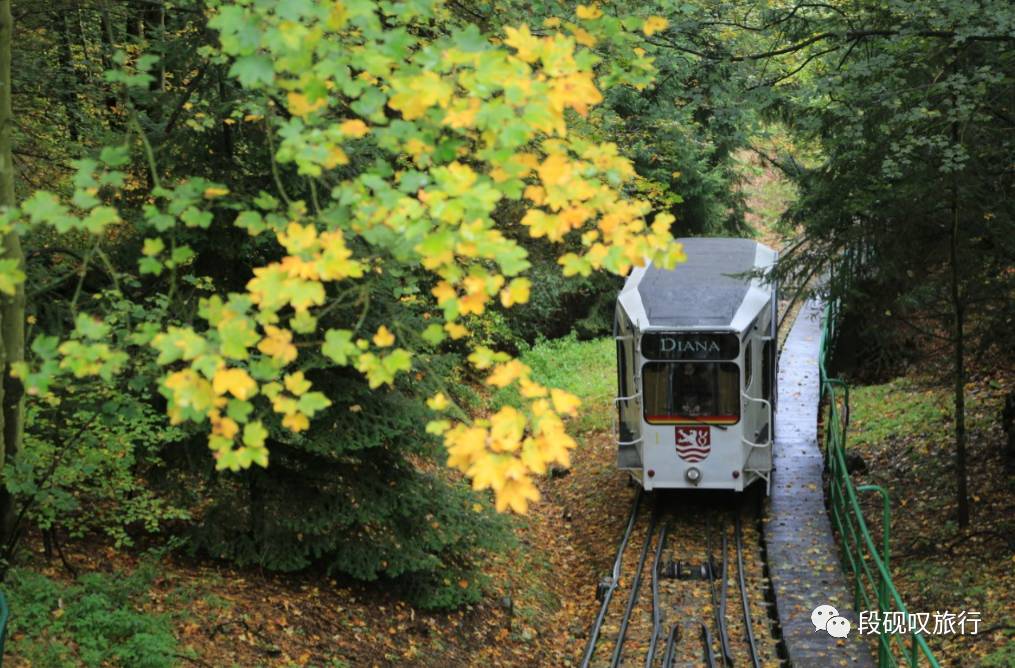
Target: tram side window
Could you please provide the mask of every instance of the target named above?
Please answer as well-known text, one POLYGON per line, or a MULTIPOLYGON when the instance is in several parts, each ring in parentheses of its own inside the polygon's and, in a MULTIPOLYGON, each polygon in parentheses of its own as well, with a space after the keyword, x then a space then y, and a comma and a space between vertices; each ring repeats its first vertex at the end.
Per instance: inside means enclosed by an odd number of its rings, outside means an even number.
POLYGON ((752 358, 753 341, 749 340, 745 343, 744 368, 744 388, 749 389, 751 385, 753 371, 752 358))
POLYGON ((774 355, 772 347, 774 343, 770 340, 764 343, 763 349, 762 372, 762 398, 771 402, 772 394, 773 370, 774 355))
POLYGON ((732 362, 653 362, 643 366, 643 381, 645 420, 651 424, 735 424, 740 419, 740 375, 738 366, 732 362))

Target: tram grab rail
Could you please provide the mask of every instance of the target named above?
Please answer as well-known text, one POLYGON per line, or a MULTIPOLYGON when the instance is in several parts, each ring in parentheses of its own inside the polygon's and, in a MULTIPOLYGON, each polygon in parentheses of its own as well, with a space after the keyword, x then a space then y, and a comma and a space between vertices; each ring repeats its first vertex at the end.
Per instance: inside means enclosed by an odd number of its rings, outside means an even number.
MULTIPOLYGON (((825 307, 818 357, 822 398, 827 400, 828 411, 825 422, 826 461, 829 474, 829 502, 831 518, 840 539, 843 560, 853 577, 855 604, 858 610, 878 610, 881 620, 886 612, 898 612, 908 616, 908 611, 892 581, 889 565, 890 543, 890 501, 887 491, 876 485, 854 486, 846 465, 845 450, 849 415, 849 387, 843 380, 828 377, 827 360, 836 338, 839 302, 833 299, 825 307), (859 492, 879 492, 882 498, 882 546, 879 550, 865 520, 858 498, 859 492)), ((879 634, 878 639, 878 668, 893 668, 900 665, 941 667, 922 634, 917 631, 901 634, 879 634)))

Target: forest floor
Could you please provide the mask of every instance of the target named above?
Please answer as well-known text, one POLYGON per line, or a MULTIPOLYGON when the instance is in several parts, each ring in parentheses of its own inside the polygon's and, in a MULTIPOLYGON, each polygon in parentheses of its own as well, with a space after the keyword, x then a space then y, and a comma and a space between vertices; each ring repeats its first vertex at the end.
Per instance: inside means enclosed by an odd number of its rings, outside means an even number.
MULTIPOLYGON (((898 590, 910 613, 931 613, 931 631, 935 612, 979 612, 980 623, 976 633, 929 634, 927 640, 942 666, 1015 666, 1015 617, 1011 604, 1015 597, 1015 462, 1005 462, 1005 440, 1000 417, 1005 396, 1015 390, 1015 371, 975 363, 966 388, 971 524, 966 530, 957 527, 952 395, 942 378, 947 370, 921 368, 879 385, 855 386, 850 391, 851 416, 846 451, 862 456, 864 465, 852 475, 855 484, 878 484, 887 490, 891 500, 891 571, 898 590)), ((881 501, 872 494, 861 498, 865 516, 875 537, 881 537, 881 501)))
MULTIPOLYGON (((577 425, 580 444, 568 473, 541 481, 542 500, 524 517, 514 520, 515 546, 505 553, 487 555, 488 595, 483 603, 451 613, 431 613, 413 609, 394 592, 314 574, 272 574, 213 561, 122 550, 99 538, 66 542, 60 555, 45 556, 39 535, 27 538, 22 562, 36 565, 30 569, 68 587, 76 579, 62 562, 70 564, 79 576, 92 574, 123 581, 144 570, 148 574, 133 584, 137 611, 165 618, 177 640, 176 655, 179 665, 226 666, 551 666, 568 665, 579 652, 596 604, 594 597, 597 578, 609 568, 616 538, 626 517, 616 509, 627 507, 633 493, 616 469, 608 412, 615 377, 612 340, 580 342, 570 338, 543 343, 525 357, 531 365, 553 376, 550 381, 579 393, 590 410, 577 425)), ((28 646, 17 631, 8 641, 7 666, 60 665, 62 654, 28 646)), ((41 616, 62 617, 65 601, 38 596, 41 616)), ((78 642, 84 644, 87 630, 82 629, 78 642)), ((27 605, 17 613, 28 615, 27 605)))

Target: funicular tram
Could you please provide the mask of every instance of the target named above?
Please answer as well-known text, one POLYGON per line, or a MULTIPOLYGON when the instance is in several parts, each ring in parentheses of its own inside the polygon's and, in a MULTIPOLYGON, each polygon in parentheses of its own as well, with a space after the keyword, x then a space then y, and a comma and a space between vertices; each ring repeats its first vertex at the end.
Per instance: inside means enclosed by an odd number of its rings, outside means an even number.
POLYGON ((755 481, 764 480, 767 493, 772 469, 777 353, 777 289, 758 275, 775 264, 778 254, 766 246, 748 239, 681 238, 688 260, 669 272, 651 265, 633 270, 618 298, 614 326, 617 349, 618 387, 618 465, 647 490, 658 489, 713 489, 742 491, 755 481))

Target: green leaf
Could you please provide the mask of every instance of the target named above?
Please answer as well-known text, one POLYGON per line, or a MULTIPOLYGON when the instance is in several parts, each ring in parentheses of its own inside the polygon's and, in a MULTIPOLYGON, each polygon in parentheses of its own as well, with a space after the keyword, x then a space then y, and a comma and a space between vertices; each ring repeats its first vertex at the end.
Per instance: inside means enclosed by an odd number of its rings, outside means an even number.
POLYGON ((160 238, 146 238, 142 247, 142 255, 149 257, 154 257, 160 254, 164 250, 165 246, 164 241, 160 238))
POLYGON ((226 413, 228 417, 241 424, 246 423, 253 409, 253 405, 248 401, 233 398, 228 401, 226 413))
POLYGON ((321 349, 322 353, 340 365, 344 365, 348 364, 350 357, 355 357, 359 352, 356 346, 353 342, 353 332, 348 330, 339 330, 331 329, 326 332, 325 341, 321 349))
POLYGON ((31 222, 38 223, 56 224, 56 221, 69 217, 69 210, 54 194, 44 191, 38 191, 22 204, 21 209, 29 215, 31 222))
POLYGON ((444 330, 439 324, 431 324, 422 332, 421 337, 426 341, 436 346, 442 342, 446 337, 444 330))
POLYGON ((317 412, 331 405, 332 402, 321 392, 314 391, 305 393, 299 398, 298 405, 298 410, 311 418, 317 412))
POLYGON ((187 227, 197 227, 203 229, 207 229, 210 225, 213 219, 212 213, 207 211, 202 211, 192 206, 185 209, 181 214, 180 218, 187 227))
POLYGON ((161 275, 164 268, 163 264, 157 259, 150 257, 141 257, 138 263, 139 273, 143 275, 149 274, 157 276, 161 275))
POLYGON ((87 339, 98 340, 106 338, 110 331, 110 326, 101 320, 84 313, 79 313, 75 321, 75 333, 87 339))
POLYGON ((91 210, 88 216, 84 219, 83 224, 84 229, 95 234, 101 234, 107 225, 120 222, 120 216, 116 209, 108 206, 98 206, 91 210))
POLYGON ((236 77, 244 88, 253 89, 273 84, 275 77, 274 69, 271 59, 261 54, 255 54, 238 57, 229 70, 229 74, 236 77))
POLYGON ((407 371, 411 369, 411 352, 404 349, 399 348, 384 357, 382 363, 385 369, 394 374, 400 371, 407 371))
POLYGON ((267 430, 260 421, 254 421, 245 425, 243 432, 243 444, 249 447, 263 448, 268 434, 267 430))
POLYGON ((13 296, 16 292, 17 286, 25 281, 26 276, 20 267, 20 261, 13 259, 0 259, 0 292, 13 296))
POLYGON ((259 212, 248 210, 240 213, 235 222, 236 226, 247 231, 252 236, 256 236, 266 229, 266 226, 262 216, 259 212))
POLYGON ((221 323, 218 328, 221 341, 222 354, 227 357, 240 360, 247 359, 249 355, 248 348, 260 341, 260 336, 254 328, 251 319, 244 317, 233 317, 221 323))

